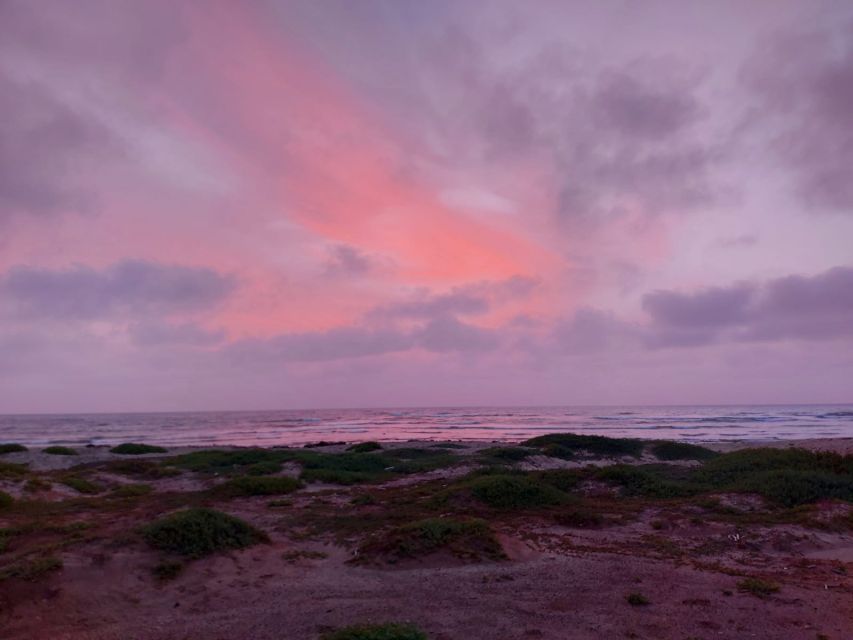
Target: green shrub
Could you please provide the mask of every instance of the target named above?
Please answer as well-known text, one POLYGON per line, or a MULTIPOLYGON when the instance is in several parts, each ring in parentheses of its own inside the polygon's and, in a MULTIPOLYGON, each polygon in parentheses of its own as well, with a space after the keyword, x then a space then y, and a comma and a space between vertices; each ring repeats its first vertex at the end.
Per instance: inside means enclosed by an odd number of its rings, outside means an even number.
POLYGON ((65 476, 59 479, 59 482, 69 487, 82 494, 92 495, 100 493, 102 489, 100 486, 85 478, 77 476, 65 476))
POLYGON ((282 466, 282 462, 274 460, 268 460, 266 461, 258 462, 245 467, 245 473, 249 475, 258 476, 262 476, 271 475, 279 472, 282 466))
POLYGON ((149 459, 122 459, 109 461, 104 467, 107 471, 118 474, 128 476, 155 480, 179 475, 182 473, 178 468, 163 465, 158 461, 153 461, 149 459))
POLYGON ((112 491, 111 495, 115 497, 119 497, 123 498, 128 497, 138 497, 146 495, 152 492, 153 490, 152 486, 148 484, 125 484, 112 491))
POLYGON ((13 497, 9 494, 3 491, 0 491, 0 509, 8 507, 12 505, 14 501, 13 497))
POLYGON ((0 478, 17 479, 27 474, 28 469, 27 464, 19 464, 0 462, 0 478))
POLYGON ((694 460, 703 461, 719 456, 717 452, 707 448, 687 443, 666 441, 654 444, 651 449, 653 454, 660 460, 694 460))
POLYGON ((383 448, 378 442, 372 441, 366 441, 368 442, 363 442, 352 445, 347 448, 347 451, 358 453, 365 453, 380 450, 383 448))
POLYGON ((497 474, 478 477, 467 483, 474 497, 491 507, 499 509, 519 509, 554 505, 563 502, 567 495, 550 485, 523 475, 502 475, 497 474))
POLYGON ((575 451, 560 444, 552 443, 544 445, 541 449, 541 453, 546 456, 566 460, 572 460, 575 456, 575 451))
POLYGON ((307 452, 301 458, 303 469, 301 476, 304 480, 330 482, 341 484, 354 484, 362 482, 380 481, 388 478, 391 474, 390 468, 394 462, 383 455, 372 453, 351 453, 331 454, 311 452, 307 452))
POLYGON ((428 518, 399 527, 384 536, 379 545, 396 557, 409 558, 424 556, 445 548, 455 556, 470 559, 478 559, 482 557, 493 559, 500 559, 505 557, 502 547, 496 539, 485 521, 477 519, 469 520, 462 520, 446 518, 428 518))
POLYGON ((245 476, 231 479, 215 488, 216 492, 231 496, 264 496, 288 494, 302 487, 302 483, 292 477, 272 476, 245 476))
POLYGON ((272 473, 279 470, 282 463, 295 458, 299 453, 284 449, 245 448, 227 451, 218 449, 204 450, 183 454, 166 460, 171 464, 190 471, 219 474, 224 473, 246 473, 260 471, 265 471, 258 474, 272 473))
POLYGON ((635 606, 642 606, 650 604, 650 601, 644 595, 635 592, 627 595, 626 600, 630 605, 635 606))
POLYGON ((625 494, 659 498, 670 498, 690 496, 703 491, 704 487, 693 482, 691 475, 691 470, 673 465, 630 465, 618 464, 601 468, 596 473, 596 477, 600 480, 621 486, 625 494))
POLYGON ((620 438, 616 439, 592 435, 583 435, 567 433, 555 433, 532 438, 522 443, 526 446, 543 448, 552 445, 560 446, 565 453, 584 451, 598 455, 639 457, 645 444, 641 440, 620 438))
POLYGON ((158 549, 179 554, 191 558, 199 558, 225 549, 240 549, 269 540, 266 534, 240 519, 218 511, 202 508, 194 508, 175 513, 158 520, 142 529, 142 535, 148 544, 158 549))
POLYGON ((14 578, 29 581, 34 581, 48 573, 61 569, 63 566, 62 560, 54 556, 45 556, 32 559, 21 560, 0 570, 0 581, 14 578))
POLYGON ((69 456, 78 455, 77 451, 71 448, 62 446, 50 446, 42 450, 42 452, 47 454, 54 455, 62 455, 69 456))
POLYGON ((317 482, 342 485, 351 485, 374 482, 384 477, 376 474, 341 470, 319 469, 305 469, 300 475, 300 479, 306 482, 317 482))
POLYGON ((853 477, 849 477, 822 471, 792 470, 775 470, 761 473, 741 482, 741 487, 758 493, 769 500, 783 506, 789 507, 816 502, 823 499, 837 499, 853 502, 853 477))
POLYGON ((23 452, 29 450, 25 446, 15 443, 0 443, 0 455, 10 453, 19 452, 23 452))
POLYGON ((571 469, 555 469, 538 472, 535 477, 547 484, 559 490, 567 493, 575 489, 584 478, 584 474, 581 470, 571 469))
POLYGON ((428 640, 427 635, 415 627, 407 624, 386 623, 375 625, 354 625, 323 634, 320 640, 428 640))
POLYGON ((110 449, 110 453, 125 455, 138 455, 156 453, 166 453, 167 449, 158 446, 136 443, 123 443, 110 449))
POLYGON ((755 492, 774 502, 789 507, 830 498, 853 501, 853 456, 843 456, 827 452, 813 452, 801 449, 782 449, 760 448, 742 450, 721 455, 707 462, 694 473, 695 480, 718 490, 755 492))
POLYGON ((480 456, 484 458, 488 461, 492 460, 500 462, 515 462, 520 461, 536 453, 536 451, 527 448, 517 447, 492 447, 480 451, 480 456))
POLYGON ((766 581, 756 578, 746 578, 737 583, 738 589, 743 592, 747 592, 760 598, 765 598, 779 591, 780 587, 775 583, 766 581))
POLYGON ((795 448, 785 449, 758 448, 754 449, 745 449, 723 454, 705 463, 701 469, 701 478, 717 486, 736 483, 748 477, 763 471, 788 470, 820 471, 853 476, 853 455, 842 456, 827 452, 816 452, 795 448))

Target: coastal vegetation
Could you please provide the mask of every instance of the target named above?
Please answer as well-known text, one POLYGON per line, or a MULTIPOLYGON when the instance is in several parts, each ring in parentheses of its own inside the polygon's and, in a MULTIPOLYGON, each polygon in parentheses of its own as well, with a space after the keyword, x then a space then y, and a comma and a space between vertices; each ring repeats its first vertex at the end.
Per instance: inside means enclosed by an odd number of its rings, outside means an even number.
POLYGON ((20 452, 24 452, 28 450, 25 446, 15 443, 0 443, 0 455, 4 454, 20 452))
POLYGON ((65 456, 78 455, 77 451, 71 448, 63 446, 49 446, 42 450, 42 452, 51 455, 61 455, 65 456))
MULTIPOLYGON (((309 570, 320 562, 389 570, 407 566, 448 567, 479 562, 505 568, 517 562, 519 546, 554 555, 618 554, 680 564, 724 576, 731 596, 767 598, 788 585, 788 573, 755 572, 752 557, 795 547, 819 531, 823 537, 853 534, 853 456, 786 448, 756 448, 709 455, 703 447, 559 434, 512 445, 384 444, 370 451, 341 445, 305 448, 226 448, 125 459, 85 460, 86 451, 66 461, 71 467, 37 469, 37 457, 26 464, 0 463, 0 579, 24 583, 59 574, 64 556, 88 545, 107 557, 117 549, 143 556, 141 579, 163 590, 194 575, 185 568, 219 552, 237 559, 244 548, 273 541, 277 563, 309 570)), ((615 597, 634 606, 661 602, 661 595, 644 584, 642 593, 625 583, 615 597)), ((381 625, 328 632, 374 634, 324 637, 384 638, 398 627, 381 625)), ((483 580, 501 580, 499 573, 483 580)))
POLYGON ((192 558, 200 558, 219 551, 245 548, 269 539, 267 535, 239 518, 212 509, 194 508, 171 514, 143 528, 141 532, 146 542, 154 548, 192 558))
POLYGON ((350 626, 334 631, 323 634, 320 640, 428 640, 428 636, 416 627, 406 624, 387 623, 375 625, 358 625, 350 626))
POLYGON ((136 443, 123 443, 110 449, 110 452, 123 455, 136 455, 160 453, 166 453, 167 449, 158 446, 136 443))

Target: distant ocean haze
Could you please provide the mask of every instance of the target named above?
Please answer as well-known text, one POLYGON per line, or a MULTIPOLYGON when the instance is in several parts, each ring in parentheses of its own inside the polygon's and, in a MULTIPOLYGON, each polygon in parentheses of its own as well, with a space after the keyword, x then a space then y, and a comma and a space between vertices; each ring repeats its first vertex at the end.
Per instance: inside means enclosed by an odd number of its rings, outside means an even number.
POLYGON ((519 441, 548 432, 569 432, 607 436, 690 441, 775 440, 839 437, 853 437, 853 404, 841 405, 731 406, 701 406, 545 407, 503 408, 499 407, 306 410, 40 415, 0 415, 0 442, 16 442, 31 446, 62 445, 109 445, 131 441, 171 446, 259 445, 298 445, 321 440, 347 441, 382 440, 454 440, 519 441))

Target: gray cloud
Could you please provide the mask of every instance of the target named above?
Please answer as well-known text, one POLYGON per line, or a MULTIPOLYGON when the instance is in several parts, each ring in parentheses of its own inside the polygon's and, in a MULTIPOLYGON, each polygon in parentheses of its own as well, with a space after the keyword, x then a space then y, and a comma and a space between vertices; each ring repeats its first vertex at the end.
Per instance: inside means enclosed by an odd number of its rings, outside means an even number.
POLYGON ((777 158, 793 173, 796 192, 804 203, 820 211, 853 213, 853 106, 853 22, 847 22, 822 31, 779 34, 758 52, 750 62, 744 75, 744 81, 756 99, 752 125, 769 132, 772 140, 771 147, 777 158))
POLYGON ((427 350, 441 353, 448 352, 476 352, 492 350, 498 346, 499 342, 497 335, 494 331, 467 324, 451 317, 443 317, 432 320, 421 330, 416 335, 417 344, 427 350))
POLYGON ((130 337, 136 345, 143 347, 167 346, 212 347, 223 343, 227 337, 224 331, 209 330, 191 323, 169 323, 158 321, 150 321, 142 323, 136 323, 130 326, 129 331, 130 337))
POLYGON ((325 275, 334 277, 343 276, 359 276, 369 273, 375 266, 375 262, 372 257, 355 247, 341 244, 331 248, 329 257, 325 265, 324 271, 325 275))
POLYGON ((687 294, 670 291, 659 291, 648 294, 643 298, 643 306, 652 319, 646 335, 646 343, 653 347, 676 346, 697 346, 725 340, 745 341, 798 340, 824 340, 853 337, 853 267, 838 267, 814 276, 792 276, 776 279, 760 284, 743 283, 687 294))
POLYGON ((210 269, 128 260, 100 270, 82 266, 61 270, 26 267, 15 267, 0 277, 0 305, 14 316, 26 318, 48 318, 64 320, 107 318, 116 315, 161 314, 199 310, 208 308, 222 301, 234 290, 236 283, 232 277, 220 274, 210 269))
POLYGON ((488 281, 458 286, 445 293, 431 293, 421 291, 407 299, 377 308, 368 315, 373 319, 431 319, 459 315, 478 315, 489 311, 493 306, 509 300, 523 298, 530 294, 539 284, 538 279, 522 276, 515 276, 502 281, 488 281))
POLYGON ((41 214, 67 210, 77 210, 91 206, 91 198, 75 184, 70 175, 73 169, 80 169, 83 156, 102 153, 111 146, 108 135, 96 125, 85 120, 34 86, 20 83, 5 77, 0 70, 0 144, 0 221, 17 214, 41 214))

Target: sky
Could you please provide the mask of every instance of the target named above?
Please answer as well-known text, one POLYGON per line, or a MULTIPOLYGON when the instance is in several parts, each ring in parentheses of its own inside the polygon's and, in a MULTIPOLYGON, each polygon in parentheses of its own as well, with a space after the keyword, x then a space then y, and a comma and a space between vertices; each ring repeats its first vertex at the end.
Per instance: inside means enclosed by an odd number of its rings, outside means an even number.
POLYGON ((521 3, 448 1, 0 0, 0 413, 400 406, 794 403, 853 402, 853 6, 845 0, 706 2, 613 0, 521 3))

